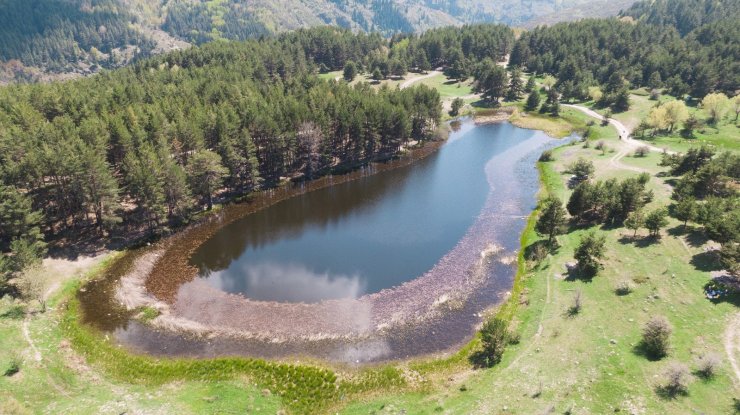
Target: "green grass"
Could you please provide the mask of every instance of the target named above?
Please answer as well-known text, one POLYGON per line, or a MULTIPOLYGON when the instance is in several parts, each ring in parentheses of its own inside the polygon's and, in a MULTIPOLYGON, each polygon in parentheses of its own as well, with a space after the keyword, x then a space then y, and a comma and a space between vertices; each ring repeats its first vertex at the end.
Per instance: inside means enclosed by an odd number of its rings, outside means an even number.
POLYGON ((460 82, 447 78, 444 74, 439 74, 419 81, 415 84, 423 84, 438 90, 442 99, 446 99, 466 96, 473 93, 471 80, 460 82))
MULTIPOLYGON (((729 318, 738 308, 731 302, 711 303, 703 297, 703 287, 709 280, 709 273, 691 263, 703 255, 703 241, 696 234, 682 235, 678 222, 670 221, 671 235, 664 229, 662 238, 653 244, 644 239, 632 240, 625 229, 593 229, 607 237, 607 256, 604 269, 593 281, 567 280, 560 277, 585 229, 579 229, 560 237, 561 248, 541 264, 520 275, 509 305, 514 309, 513 320, 522 340, 507 351, 501 364, 489 370, 470 371, 458 376, 437 380, 430 393, 392 393, 382 397, 353 403, 344 409, 344 414, 393 413, 388 408, 410 414, 447 413, 563 413, 568 410, 578 414, 629 412, 634 409, 641 413, 731 413, 735 392, 729 363, 725 360, 717 377, 710 381, 695 379, 689 387, 689 394, 672 399, 662 398, 656 391, 668 361, 682 361, 694 369, 694 357, 707 352, 723 353, 722 336, 729 318), (665 315, 674 327, 671 356, 660 361, 650 361, 635 351, 642 325, 653 315, 665 315), (583 310, 575 317, 569 317, 566 312, 577 289, 583 294, 583 310), (622 280, 639 281, 630 295, 617 296, 614 289, 622 280), (521 283, 521 294, 516 288, 521 283)), ((628 177, 637 173, 614 168, 609 162, 611 155, 577 144, 559 148, 554 152, 556 161, 539 164, 544 191, 566 199, 570 192, 565 186, 564 166, 581 156, 594 160, 599 178, 628 177)), ((667 204, 669 195, 662 178, 657 178, 659 155, 654 153, 644 158, 625 157, 621 163, 647 169, 653 175, 649 187, 656 190, 656 199, 649 208, 667 204)), ((597 138, 614 147, 619 145, 615 132, 599 129, 597 138)), ((524 246, 537 239, 529 227, 523 238, 524 246)))
MULTIPOLYGON (((642 138, 645 142, 658 147, 680 152, 685 152, 690 148, 706 144, 715 146, 721 150, 740 151, 740 125, 734 119, 734 115, 728 115, 717 125, 709 125, 706 121, 707 117, 703 110, 694 105, 688 106, 689 114, 693 115, 704 124, 695 133, 695 137, 687 139, 681 136, 678 127, 675 132, 661 134, 655 137, 646 137, 642 138)), ((661 95, 658 101, 650 100, 649 96, 640 94, 640 91, 633 91, 630 97, 631 103, 630 109, 626 112, 613 114, 613 118, 623 123, 629 128, 633 129, 639 125, 640 121, 644 120, 655 105, 675 100, 675 98, 667 95, 661 95)), ((593 108, 593 103, 586 103, 589 107, 603 114, 605 110, 593 108)))

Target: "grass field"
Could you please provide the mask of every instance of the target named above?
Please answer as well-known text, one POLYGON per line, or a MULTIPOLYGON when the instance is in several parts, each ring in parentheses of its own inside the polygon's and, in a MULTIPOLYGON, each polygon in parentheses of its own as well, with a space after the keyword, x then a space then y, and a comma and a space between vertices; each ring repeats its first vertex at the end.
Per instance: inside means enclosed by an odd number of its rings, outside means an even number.
MULTIPOLYGON (((704 123, 695 133, 695 137, 688 139, 681 136, 677 128, 675 132, 670 134, 661 134, 654 137, 645 137, 644 140, 655 146, 668 149, 673 151, 684 152, 690 148, 706 144, 710 144, 722 150, 740 151, 740 124, 734 121, 734 114, 729 114, 717 125, 711 125, 704 123)), ((636 128, 642 120, 646 118, 650 111, 658 102, 651 99, 641 91, 637 91, 630 96, 631 106, 627 112, 613 114, 613 118, 621 122, 631 129, 636 128)), ((704 121, 707 117, 703 110, 695 105, 690 105, 688 109, 690 115, 694 115, 699 120, 704 121)), ((663 94, 658 101, 662 104, 676 99, 663 94)), ((605 111, 593 108, 601 113, 605 111)))
MULTIPOLYGON (((737 302, 712 303, 703 297, 703 287, 710 280, 704 259, 704 241, 698 232, 685 231, 673 220, 659 241, 635 238, 625 229, 594 229, 607 237, 607 258, 604 270, 591 281, 565 278, 565 263, 572 260, 573 250, 586 229, 577 229, 559 238, 561 248, 540 266, 527 272, 525 295, 517 299, 520 304, 515 320, 522 340, 507 351, 501 364, 491 370, 467 372, 438 380, 432 393, 400 393, 353 404, 344 409, 345 414, 390 413, 540 414, 545 413, 602 414, 608 413, 669 414, 699 413, 714 414, 733 413, 738 390, 722 344, 723 334, 730 318, 737 310, 737 302), (707 381, 695 377, 686 396, 665 399, 657 392, 668 362, 681 361, 695 369, 695 358, 710 351, 724 356, 722 368, 715 380, 707 381), (665 315, 674 327, 671 355, 660 361, 649 361, 636 350, 642 325, 653 315, 665 315), (583 310, 573 318, 567 313, 576 291, 582 292, 583 310), (618 296, 614 290, 621 281, 631 281, 634 291, 626 296, 618 296)), ((542 165, 544 191, 565 199, 569 193, 565 185, 564 166, 581 156, 595 161, 598 178, 625 177, 637 174, 610 164, 611 154, 573 144, 555 150, 556 161, 542 165)), ((668 193, 663 177, 659 179, 658 154, 642 158, 624 158, 621 163, 645 169, 651 173, 650 188, 656 190, 655 206, 667 204, 668 193)), ((620 145, 613 132, 602 131, 599 139, 615 149, 620 145)), ((527 238, 530 243, 538 238, 531 231, 527 238)))

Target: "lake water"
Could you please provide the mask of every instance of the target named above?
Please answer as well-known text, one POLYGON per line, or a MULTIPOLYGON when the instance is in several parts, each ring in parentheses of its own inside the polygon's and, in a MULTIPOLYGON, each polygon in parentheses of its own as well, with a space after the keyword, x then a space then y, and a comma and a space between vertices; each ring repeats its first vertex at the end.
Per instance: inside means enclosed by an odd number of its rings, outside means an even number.
POLYGON ((311 192, 302 196, 289 199, 230 224, 200 246, 190 261, 200 270, 200 276, 219 289, 257 300, 288 302, 316 302, 327 299, 354 298, 395 286, 421 275, 429 269, 460 240, 480 212, 487 198, 489 186, 484 170, 486 163, 496 154, 527 138, 532 132, 503 126, 467 128, 435 154, 412 165, 311 192), (490 136, 492 131, 502 131, 494 138, 490 136))
MULTIPOLYGON (((358 298, 414 280, 440 264, 445 257, 479 259, 478 252, 460 256, 461 247, 495 243, 509 257, 515 257, 526 219, 536 204, 538 174, 534 163, 543 150, 563 142, 551 139, 540 132, 517 128, 507 123, 477 126, 466 120, 437 152, 412 164, 292 197, 225 225, 200 244, 188 261, 199 270, 199 277, 182 285, 179 292, 203 292, 202 284, 253 300, 283 303, 319 303, 325 300, 358 298)), ((511 287, 516 264, 495 261, 485 270, 484 281, 464 303, 423 324, 408 326, 401 330, 357 341, 334 339, 273 343, 257 339, 203 338, 157 330, 122 315, 119 308, 103 305, 96 290, 111 292, 111 285, 91 286, 80 296, 87 321, 113 335, 119 343, 139 351, 156 355, 206 357, 229 355, 271 357, 307 355, 345 362, 367 362, 387 360, 446 350, 469 339, 480 321, 480 312, 500 302, 511 287)), ((179 301, 174 305, 197 319, 199 306, 179 301)))

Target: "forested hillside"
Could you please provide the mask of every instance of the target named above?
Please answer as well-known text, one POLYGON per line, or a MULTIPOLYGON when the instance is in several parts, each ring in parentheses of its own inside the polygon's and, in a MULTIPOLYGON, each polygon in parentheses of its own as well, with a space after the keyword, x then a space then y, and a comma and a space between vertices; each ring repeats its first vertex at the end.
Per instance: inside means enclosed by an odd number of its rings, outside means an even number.
POLYGON ((602 19, 560 24, 524 33, 517 42, 511 56, 511 65, 520 65, 532 72, 554 74, 558 80, 557 86, 564 99, 588 98, 588 86, 596 84, 603 85, 608 93, 616 94, 627 87, 626 81, 633 87, 665 87, 675 96, 686 94, 699 98, 714 90, 720 90, 732 95, 740 86, 740 28, 733 19, 720 20, 698 28, 683 38, 674 27, 645 24, 635 24, 614 19, 602 19))
POLYGON ((216 40, 243 40, 309 27, 331 25, 358 31, 376 32, 386 37, 400 33, 417 33, 437 27, 490 22, 517 26, 543 22, 549 23, 583 17, 615 15, 621 8, 630 5, 633 0, 543 0, 528 2, 517 0, 459 0, 449 1, 427 0, 374 0, 368 1, 305 0, 255 1, 233 0, 167 0, 154 2, 142 0, 0 0, 0 82, 39 80, 46 74, 90 74, 102 68, 117 67, 150 53, 164 52, 181 47, 174 39, 200 44, 216 40))
POLYGON ((51 72, 72 72, 87 73, 94 72, 97 66, 107 68, 120 66, 137 57, 148 55, 153 47, 152 41, 129 25, 133 18, 114 0, 93 0, 82 2, 73 2, 54 0, 1 0, 0 5, 0 61, 11 62, 0 70, 0 81, 19 75, 20 78, 34 76, 33 72, 24 73, 23 66, 39 68, 51 72))
POLYGON ((670 26, 676 28, 681 35, 685 35, 700 26, 715 22, 719 20, 734 20, 736 24, 740 16, 740 1, 694 0, 642 0, 620 14, 624 16, 629 16, 642 22, 655 25, 670 26))

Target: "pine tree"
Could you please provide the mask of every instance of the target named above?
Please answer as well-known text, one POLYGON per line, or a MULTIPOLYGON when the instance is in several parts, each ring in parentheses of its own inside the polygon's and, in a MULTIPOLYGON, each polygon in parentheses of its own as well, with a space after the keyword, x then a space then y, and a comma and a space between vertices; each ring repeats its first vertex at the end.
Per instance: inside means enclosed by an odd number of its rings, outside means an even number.
POLYGON ((555 236, 565 233, 567 223, 566 212, 561 201, 556 197, 552 196, 544 200, 541 205, 539 215, 535 227, 537 233, 548 238, 547 242, 549 247, 554 248, 555 236))
POLYGON ((539 108, 540 102, 540 96, 538 91, 534 90, 532 90, 529 95, 525 104, 524 110, 525 108, 525 110, 530 112, 535 111, 539 108))
POLYGON ((532 74, 528 79, 524 89, 525 92, 530 93, 536 89, 536 78, 535 74, 532 74))
POLYGON ((110 167, 104 158, 104 152, 99 148, 83 145, 80 149, 80 170, 77 176, 79 186, 82 190, 85 202, 94 213, 97 227, 102 229, 105 221, 116 219, 111 215, 117 206, 118 198, 118 185, 116 179, 114 178, 110 167))
POLYGON ((208 210, 211 210, 213 206, 213 194, 222 184, 224 176, 228 173, 227 169, 223 167, 221 157, 217 154, 209 150, 202 150, 195 153, 192 157, 189 164, 189 175, 191 187, 196 194, 205 200, 208 210))
POLYGON ((522 71, 516 66, 511 72, 509 85, 507 93, 507 101, 518 101, 521 97, 524 87, 522 80, 522 71))

